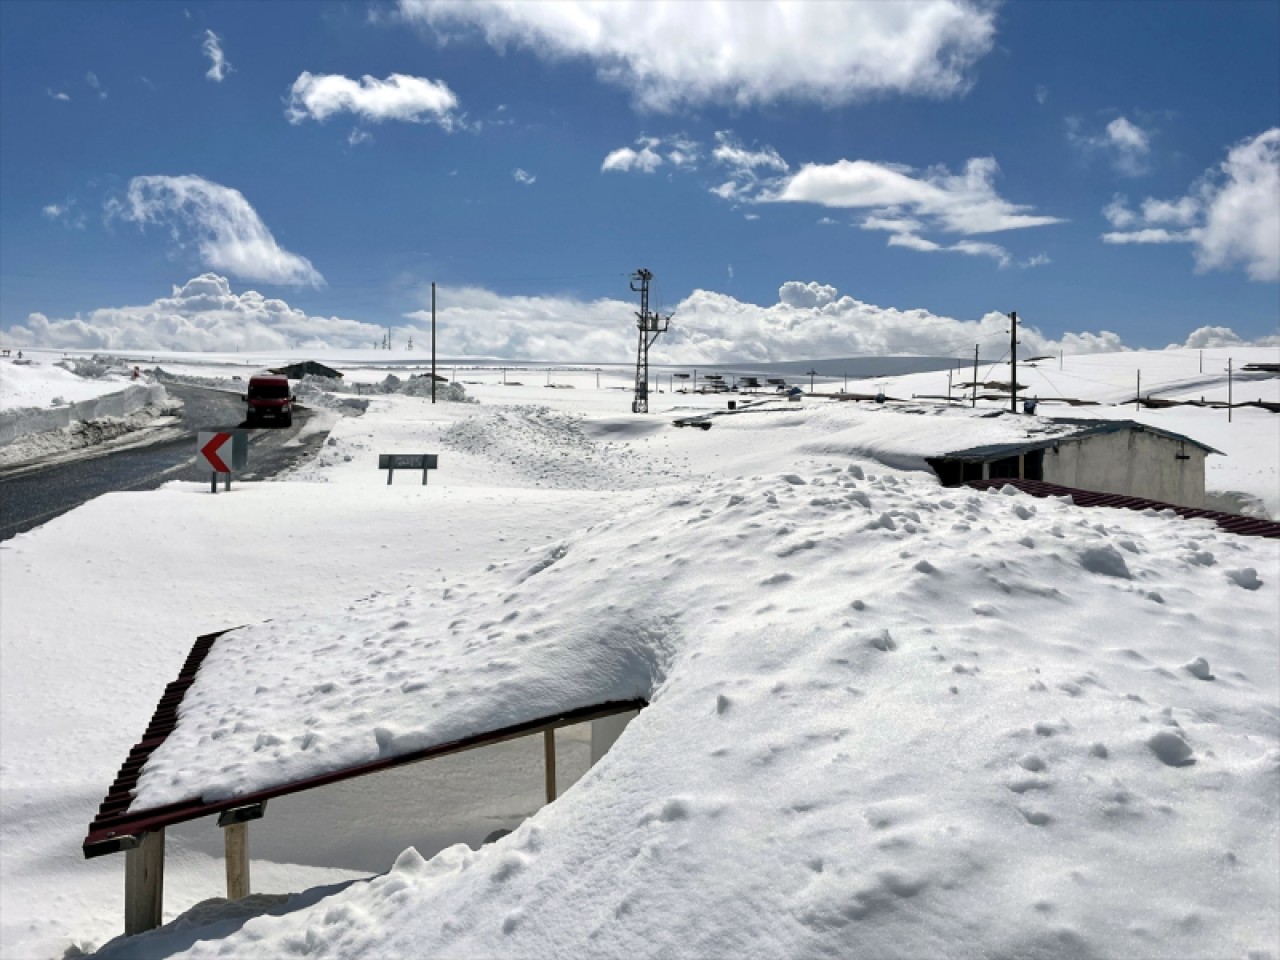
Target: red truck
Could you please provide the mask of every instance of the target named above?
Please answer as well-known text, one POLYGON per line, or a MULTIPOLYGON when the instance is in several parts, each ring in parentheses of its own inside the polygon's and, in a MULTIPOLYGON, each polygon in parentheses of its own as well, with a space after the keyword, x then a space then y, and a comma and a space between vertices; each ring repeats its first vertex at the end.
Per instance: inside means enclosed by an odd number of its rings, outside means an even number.
POLYGON ((291 392, 287 377, 277 374, 262 374, 252 376, 249 381, 247 391, 242 397, 247 403, 246 425, 251 427, 268 425, 290 427, 292 420, 292 406, 296 399, 291 392))

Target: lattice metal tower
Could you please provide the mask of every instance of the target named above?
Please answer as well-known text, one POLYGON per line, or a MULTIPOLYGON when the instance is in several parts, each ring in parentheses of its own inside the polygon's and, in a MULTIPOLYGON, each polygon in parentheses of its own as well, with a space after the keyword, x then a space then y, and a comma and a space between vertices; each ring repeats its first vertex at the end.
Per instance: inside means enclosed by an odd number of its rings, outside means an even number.
POLYGON ((634 396, 632 413, 648 413, 648 394, 649 372, 648 354, 649 348, 659 335, 668 329, 671 315, 665 317, 649 311, 649 287, 652 276, 651 270, 639 269, 632 275, 630 289, 640 294, 640 309, 636 314, 639 334, 634 396))

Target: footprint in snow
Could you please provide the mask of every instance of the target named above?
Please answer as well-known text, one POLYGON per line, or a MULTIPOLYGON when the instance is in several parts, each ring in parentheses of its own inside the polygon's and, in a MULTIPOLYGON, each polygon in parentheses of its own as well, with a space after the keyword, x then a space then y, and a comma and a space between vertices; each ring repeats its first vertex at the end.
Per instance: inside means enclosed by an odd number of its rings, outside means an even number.
POLYGON ((1196 763, 1191 748, 1183 738, 1171 730, 1161 730, 1150 737, 1145 741, 1146 745, 1157 757, 1160 761, 1169 766, 1179 767, 1192 765, 1196 763))
POLYGON ((1198 679, 1206 681, 1213 681, 1215 678, 1206 659, 1202 657, 1198 657, 1193 660, 1183 665, 1183 669, 1191 674, 1198 679))
POLYGON ((1262 585, 1262 581, 1258 578, 1256 569, 1251 567, 1247 567, 1242 569, 1225 571, 1227 578, 1239 586, 1247 590, 1253 591, 1259 589, 1262 585))

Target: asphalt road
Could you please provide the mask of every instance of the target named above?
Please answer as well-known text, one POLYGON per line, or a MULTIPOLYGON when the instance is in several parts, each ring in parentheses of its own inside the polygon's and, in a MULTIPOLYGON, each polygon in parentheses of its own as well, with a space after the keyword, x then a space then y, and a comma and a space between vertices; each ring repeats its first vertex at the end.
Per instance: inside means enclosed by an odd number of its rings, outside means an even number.
MULTIPOLYGON (((115 491, 152 489, 172 480, 209 481, 209 474, 195 465, 197 432, 242 425, 245 408, 239 395, 206 388, 177 384, 165 384, 167 391, 184 403, 175 421, 76 453, 73 457, 60 456, 50 463, 27 463, 0 470, 0 542, 38 526, 102 494, 115 491)), ((248 468, 234 479, 254 480, 269 477, 315 453, 326 436, 320 431, 289 447, 312 417, 311 411, 296 406, 291 427, 282 429, 259 429, 251 431, 248 468)))

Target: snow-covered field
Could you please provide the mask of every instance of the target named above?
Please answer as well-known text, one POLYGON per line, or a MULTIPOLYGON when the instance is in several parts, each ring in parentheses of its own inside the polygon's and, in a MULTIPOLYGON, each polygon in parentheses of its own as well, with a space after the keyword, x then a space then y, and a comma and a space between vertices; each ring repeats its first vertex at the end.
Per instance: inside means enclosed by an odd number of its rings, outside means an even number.
MULTIPOLYGON (((220 641, 189 695, 189 713, 143 777, 139 805, 227 793, 565 709, 631 695, 652 702, 590 772, 580 731, 562 731, 561 798, 539 811, 540 743, 520 741, 276 801, 253 830, 253 889, 267 893, 234 911, 212 903, 165 929, 108 947, 105 956, 686 956, 1280 957, 1280 543, 1231 536, 1208 523, 938 487, 919 459, 957 435, 983 444, 1020 435, 1028 418, 973 419, 956 410, 923 415, 808 398, 716 417, 712 431, 671 428, 674 415, 724 411, 726 397, 657 394, 649 416, 630 415, 626 370, 509 371, 459 369, 480 404, 437 404, 407 396, 373 396, 363 417, 339 419, 319 456, 283 482, 236 485, 229 496, 187 484, 105 497, 0 546, 3 723, 0 727, 0 956, 49 957, 102 945, 121 930, 123 858, 80 859, 84 827, 198 632, 254 623, 220 641), (376 454, 438 451, 441 465, 426 488, 408 471, 387 488, 376 454), (478 842, 498 826, 515 832, 484 848, 478 842)), ((1280 418, 1256 408, 1162 410, 1044 405, 1041 413, 1132 418, 1188 434, 1230 454, 1209 459, 1209 488, 1250 494, 1280 515, 1280 418)), ((1019 374, 1043 398, 1130 400, 1137 365, 1164 396, 1216 397, 1228 352, 1166 352, 1057 360, 1019 374)), ((202 821, 169 830, 165 921, 223 891, 220 830, 202 821)), ((857 383, 898 396, 946 392, 946 372, 857 383)), ((183 372, 225 377, 240 358, 189 356, 183 372)), ((1275 398, 1273 380, 1236 385, 1236 399, 1275 398)), ((391 370, 369 363, 348 375, 373 383, 391 370)), ((1237 365, 1276 353, 1234 350, 1237 365)))

